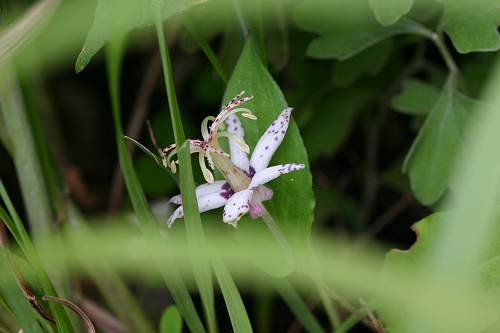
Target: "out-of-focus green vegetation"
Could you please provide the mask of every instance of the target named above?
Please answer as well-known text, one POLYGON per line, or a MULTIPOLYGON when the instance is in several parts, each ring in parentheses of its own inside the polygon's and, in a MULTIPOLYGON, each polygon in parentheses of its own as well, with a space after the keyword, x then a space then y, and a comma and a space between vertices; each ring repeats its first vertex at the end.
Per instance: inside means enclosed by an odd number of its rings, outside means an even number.
MULTIPOLYGON (((183 0, 5 1, 1 1, 0 69, 0 332, 92 332, 95 326, 101 332, 299 332, 497 332, 500 313, 498 211, 500 182, 498 146, 500 139, 500 70, 495 63, 500 43, 500 0, 363 0, 348 2, 337 0, 183 0), (205 116, 212 116, 242 90, 255 97, 244 104, 258 119, 240 118, 250 152, 285 107, 294 107, 289 128, 270 164, 303 163, 306 167, 267 183, 274 193, 258 220, 245 215, 235 228, 222 222, 222 208, 199 214, 195 186, 205 182, 196 155, 191 161, 189 140, 203 137, 198 129, 205 116), (164 222, 176 207, 167 200, 180 191, 185 215, 168 229, 164 222), (162 165, 162 146, 177 144, 177 173, 162 165)), ((217 180, 225 178, 220 170, 213 170, 217 180)), ((229 151, 225 141, 220 148, 229 151)))

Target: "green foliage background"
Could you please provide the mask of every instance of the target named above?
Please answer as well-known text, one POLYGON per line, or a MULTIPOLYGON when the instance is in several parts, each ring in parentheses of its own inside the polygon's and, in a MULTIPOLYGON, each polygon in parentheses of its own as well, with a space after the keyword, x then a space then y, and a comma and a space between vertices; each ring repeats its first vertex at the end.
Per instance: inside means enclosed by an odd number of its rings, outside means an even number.
POLYGON ((500 307, 498 284, 500 277, 498 227, 500 112, 500 73, 495 61, 500 44, 500 1, 496 0, 282 0, 257 1, 193 0, 2 1, 0 45, 0 332, 90 332, 93 324, 102 332, 295 332, 298 326, 308 332, 497 332, 500 307), (243 89, 256 98, 247 104, 259 120, 242 120, 250 149, 285 106, 294 106, 293 118, 284 141, 270 164, 305 163, 307 168, 270 182, 275 197, 267 203, 269 220, 243 218, 235 230, 221 222, 220 210, 199 215, 194 188, 203 181, 196 159, 192 161, 184 140, 199 137, 198 124, 243 89), (125 134, 154 152, 145 123, 148 118, 161 147, 175 142, 179 148, 179 173, 174 175, 125 140, 125 134), (180 190, 186 217, 168 230, 163 222, 173 208, 167 198, 180 190), (155 288, 153 295, 145 296, 148 288, 155 288))

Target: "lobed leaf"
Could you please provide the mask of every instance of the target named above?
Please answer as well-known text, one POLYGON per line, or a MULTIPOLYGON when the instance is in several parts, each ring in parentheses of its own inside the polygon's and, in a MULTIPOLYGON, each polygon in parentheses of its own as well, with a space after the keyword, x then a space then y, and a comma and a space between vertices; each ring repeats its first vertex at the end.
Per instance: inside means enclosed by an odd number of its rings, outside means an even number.
POLYGON ((386 26, 396 23, 399 19, 410 11, 413 5, 414 0, 370 0, 370 4, 378 21, 383 25, 386 26))
POLYGON ((391 107, 397 111, 405 114, 423 116, 428 115, 439 98, 439 90, 435 87, 423 81, 416 79, 409 79, 403 82, 402 92, 394 97, 391 101, 391 107))
POLYGON ((473 1, 467 0, 443 0, 444 12, 442 19, 442 25, 444 29, 450 37, 456 49, 461 53, 465 53, 483 51, 495 51, 500 49, 500 35, 497 28, 500 24, 500 8, 497 0, 477 0, 473 1))
POLYGON ((465 128, 471 106, 470 100, 459 94, 456 89, 454 77, 450 77, 446 83, 437 101, 423 125, 406 158, 402 170, 409 175, 412 190, 419 201, 426 205, 430 205, 436 202, 442 195, 448 186, 452 166, 459 147, 464 135, 465 128))
POLYGON ((300 2, 295 11, 295 20, 299 26, 306 30, 319 34, 319 37, 312 40, 307 49, 307 54, 314 58, 325 59, 332 58, 344 60, 349 58, 385 39, 395 35, 414 32, 422 33, 421 28, 414 22, 407 20, 402 20, 390 26, 382 26, 376 19, 370 8, 367 0, 352 2, 347 6, 341 1, 308 0, 300 2))

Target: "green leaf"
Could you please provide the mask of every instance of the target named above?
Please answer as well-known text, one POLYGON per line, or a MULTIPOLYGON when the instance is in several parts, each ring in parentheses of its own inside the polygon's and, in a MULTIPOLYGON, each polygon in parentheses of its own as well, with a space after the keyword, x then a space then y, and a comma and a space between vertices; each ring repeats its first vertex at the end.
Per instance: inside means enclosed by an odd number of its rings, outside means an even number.
POLYGON ((500 36, 497 30, 500 23, 500 18, 497 0, 477 0, 473 1, 467 0, 444 0, 444 13, 442 19, 442 24, 444 29, 450 37, 455 47, 459 52, 464 53, 483 51, 495 51, 500 49, 500 36))
POLYGON ((399 19, 410 11, 413 5, 414 0, 370 0, 370 4, 379 23, 385 26, 390 25, 396 23, 399 19))
MULTIPOLYGON (((314 198, 312 190, 312 179, 305 147, 296 124, 292 119, 284 140, 271 161, 270 166, 285 163, 306 163, 306 169, 282 176, 269 184, 275 193, 273 199, 264 203, 279 226, 290 239, 303 240, 308 239, 312 222, 314 203, 314 198)), ((254 112, 258 119, 252 120, 241 118, 245 131, 245 139, 252 149, 260 137, 267 128, 288 105, 278 86, 261 62, 252 43, 249 38, 229 82, 224 98, 225 103, 242 90, 255 98, 244 105, 254 112)))
POLYGON ((183 322, 179 312, 175 305, 170 305, 164 312, 161 318, 160 323, 160 333, 182 333, 183 322))
POLYGON ((446 83, 437 101, 422 127, 407 156, 402 170, 409 175, 412 190, 419 201, 426 205, 430 205, 436 202, 442 195, 448 186, 451 169, 460 144, 463 138, 464 130, 467 120, 471 102, 456 91, 454 78, 450 77, 446 83))
POLYGON ((390 26, 384 27, 376 20, 367 0, 351 2, 347 5, 341 1, 313 0, 305 0, 298 5, 295 11, 295 20, 299 26, 306 30, 319 34, 320 36, 312 40, 307 50, 307 54, 314 58, 326 59, 331 58, 342 60, 349 58, 377 43, 392 36, 405 33, 409 33, 422 30, 417 24, 407 20, 402 20, 390 26))
POLYGON ((402 92, 394 97, 391 101, 391 107, 397 111, 405 114, 423 116, 429 114, 433 107, 439 99, 439 90, 435 87, 423 81, 416 79, 408 79, 403 83, 402 92))
MULTIPOLYGON (((93 21, 82 49, 75 64, 75 71, 79 72, 84 69, 94 55, 109 41, 115 36, 119 35, 123 35, 136 28, 153 25, 154 21, 152 6, 153 0, 98 0, 93 21)), ((159 5, 160 14, 162 19, 164 20, 184 12, 195 5, 205 2, 207 0, 162 0, 159 5)))
POLYGON ((381 42, 369 48, 346 60, 335 63, 333 79, 334 83, 341 86, 346 86, 351 84, 365 74, 375 75, 379 73, 382 68, 386 63, 390 55, 392 48, 392 38, 381 42))
POLYGON ((337 152, 347 138, 351 131, 353 123, 358 112, 368 103, 376 97, 376 92, 365 85, 354 85, 353 87, 338 89, 328 95, 317 105, 313 108, 314 114, 310 121, 303 131, 304 142, 311 162, 322 156, 331 156, 337 152))
MULTIPOLYGON (((449 213, 437 213, 427 217, 413 225, 412 229, 415 233, 417 238, 414 244, 407 250, 402 250, 394 249, 388 252, 385 259, 382 272, 382 282, 385 277, 412 269, 413 270, 426 267, 426 263, 434 255, 433 250, 439 238, 441 227, 445 221, 450 215, 449 213)), ((486 248, 488 249, 482 256, 479 265, 475 271, 469 273, 479 275, 479 291, 494 298, 500 296, 500 244, 498 223, 497 222, 496 233, 496 238, 491 244, 487 244, 486 248)), ((403 328, 404 317, 406 313, 405 305, 401 303, 400 305, 391 304, 393 308, 398 308, 398 311, 382 311, 386 306, 382 306, 380 311, 381 317, 386 325, 389 332, 401 332, 405 331, 403 328)), ((497 310, 483 308, 484 312, 485 318, 492 315, 491 319, 495 320, 498 315, 490 313, 497 310)), ((478 327, 474 330, 467 330, 467 332, 484 332, 484 329, 494 322, 483 322, 484 328, 478 327)), ((384 289, 379 292, 390 292, 392 291, 384 289)), ((443 300, 435 299, 438 305, 443 300)), ((457 252, 456 256, 461 256, 457 252)))
POLYGON ((0 293, 9 307, 18 324, 22 325, 24 332, 35 333, 39 333, 43 332, 37 320, 37 314, 27 301, 21 290, 17 285, 14 273, 9 268, 8 262, 6 258, 7 254, 6 250, 0 247, 0 266, 2 273, 0 276, 0 293))

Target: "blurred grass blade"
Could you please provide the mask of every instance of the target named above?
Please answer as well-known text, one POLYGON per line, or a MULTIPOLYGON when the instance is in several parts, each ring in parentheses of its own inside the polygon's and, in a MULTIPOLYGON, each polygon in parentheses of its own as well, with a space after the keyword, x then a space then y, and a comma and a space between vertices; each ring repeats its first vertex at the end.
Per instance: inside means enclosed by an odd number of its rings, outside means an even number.
POLYGON ((37 317, 36 313, 27 301, 21 290, 16 286, 15 277, 12 271, 6 268, 8 267, 7 261, 5 257, 5 249, 0 248, 0 267, 2 267, 2 272, 0 275, 0 292, 4 298, 16 319, 16 320, 26 333, 41 333, 43 332, 37 321, 37 317))
POLYGON ((182 18, 184 25, 188 31, 193 37, 208 59, 219 76, 227 86, 229 80, 229 76, 227 72, 215 53, 212 49, 207 41, 204 37, 202 33, 197 29, 196 24, 192 20, 189 14, 185 14, 182 18))
POLYGON ((307 332, 312 333, 326 333, 325 332, 305 302, 303 301, 301 297, 289 282, 289 281, 285 279, 281 279, 275 282, 275 288, 282 298, 286 303, 291 311, 292 311, 303 326, 307 332))
MULTIPOLYGON (((196 197, 190 157, 189 146, 185 144, 185 138, 175 91, 171 61, 165 39, 159 8, 159 2, 156 0, 155 23, 162 63, 163 73, 175 140, 178 150, 180 187, 183 203, 184 217, 188 240, 191 245, 189 251, 202 251, 206 246, 206 242, 200 217, 196 197)), ((218 331, 215 310, 212 277, 209 264, 205 262, 200 263, 193 263, 193 269, 196 282, 199 290, 208 324, 209 332, 213 333, 218 331)))
POLYGON ((5 29, 0 35, 0 66, 4 64, 12 58, 19 49, 33 39, 36 35, 45 25, 50 17, 56 10, 61 0, 40 0, 29 8, 25 13, 10 26, 5 29))
POLYGON ((213 258, 213 264, 214 270, 218 280, 226 305, 231 321, 232 326, 235 333, 249 333, 253 332, 243 301, 231 276, 224 263, 218 258, 213 258))
POLYGON ((51 233, 52 227, 51 207, 48 199, 48 195, 46 187, 40 167, 40 161, 36 152, 34 138, 26 116, 24 101, 14 72, 9 68, 4 67, 2 73, 0 90, 1 106, 0 113, 4 119, 10 140, 13 144, 13 158, 22 193, 28 216, 28 221, 35 239, 51 233))
MULTIPOLYGON (((128 153, 123 137, 123 128, 121 122, 120 107, 120 96, 119 87, 124 41, 122 39, 112 42, 107 49, 107 59, 108 83, 110 92, 116 139, 120 165, 122 170, 126 185, 134 210, 145 233, 144 235, 157 235, 154 230, 156 221, 151 211, 138 179, 130 156, 128 153)), ((177 272, 171 268, 157 262, 158 269, 164 278, 173 298, 191 331, 199 333, 206 332, 198 315, 188 291, 181 278, 177 272)))
POLYGON ((182 333, 183 322, 181 317, 175 305, 170 305, 164 312, 161 318, 160 323, 160 333, 182 333))

